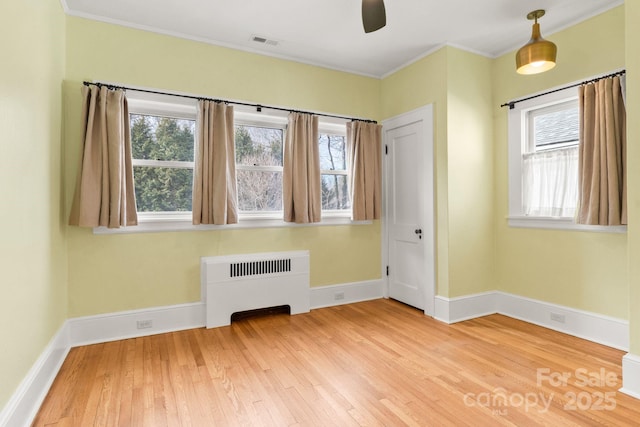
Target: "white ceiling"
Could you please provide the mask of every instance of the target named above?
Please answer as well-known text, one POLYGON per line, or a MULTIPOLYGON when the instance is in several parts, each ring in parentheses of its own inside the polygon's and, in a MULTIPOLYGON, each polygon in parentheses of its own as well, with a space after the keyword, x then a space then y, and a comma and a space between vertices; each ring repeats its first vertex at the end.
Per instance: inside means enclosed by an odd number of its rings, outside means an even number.
POLYGON ((446 44, 495 58, 528 42, 532 22, 526 19, 527 12, 537 9, 546 9, 547 13, 540 21, 543 36, 551 40, 553 33, 622 4, 624 0, 385 0, 387 24, 383 29, 369 34, 364 33, 361 20, 361 0, 107 0, 61 0, 66 12, 71 15, 104 21, 224 46, 375 77, 382 77, 446 44), (277 45, 261 44, 251 40, 254 35, 277 41, 277 45))

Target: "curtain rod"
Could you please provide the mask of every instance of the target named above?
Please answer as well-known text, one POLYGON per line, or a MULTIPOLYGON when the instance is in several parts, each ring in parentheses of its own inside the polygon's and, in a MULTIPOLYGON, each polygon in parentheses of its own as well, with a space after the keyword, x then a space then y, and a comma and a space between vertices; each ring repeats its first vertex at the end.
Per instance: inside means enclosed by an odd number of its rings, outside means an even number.
POLYGON ((552 90, 542 93, 534 95, 524 98, 516 100, 510 101, 499 106, 502 107, 509 106, 509 109, 514 109, 516 103, 517 103, 532 99, 549 94, 561 91, 567 89, 579 86, 585 84, 593 83, 603 79, 617 76, 626 74, 626 70, 620 70, 620 71, 603 76, 578 83, 572 84, 567 86, 552 90))
POLYGON ((300 113, 340 119, 370 123, 378 123, 374 120, 357 118, 321 113, 290 109, 266 105, 233 101, 182 94, 177 94, 153 90, 133 88, 105 83, 84 81, 83 84, 86 86, 94 85, 100 87, 104 86, 110 89, 116 89, 129 90, 153 94, 166 95, 198 100, 204 100, 216 102, 222 102, 228 104, 239 105, 253 107, 259 112, 261 112, 263 108, 280 111, 300 113))

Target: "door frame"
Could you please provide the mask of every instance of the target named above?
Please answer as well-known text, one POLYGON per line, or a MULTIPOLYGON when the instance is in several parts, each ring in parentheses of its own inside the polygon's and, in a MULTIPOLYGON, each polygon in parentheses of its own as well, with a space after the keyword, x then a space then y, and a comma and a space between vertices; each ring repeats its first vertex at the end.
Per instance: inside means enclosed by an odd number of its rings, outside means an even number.
POLYGON ((387 131, 422 121, 423 125, 424 146, 422 163, 425 168, 424 175, 427 180, 424 187, 431 190, 432 197, 425 197, 425 217, 423 218, 424 228, 430 228, 431 241, 424 241, 426 255, 433 253, 432 257, 427 256, 425 260, 426 266, 426 271, 430 271, 432 276, 428 282, 424 291, 425 297, 424 314, 433 317, 435 312, 436 267, 435 222, 436 218, 435 203, 435 135, 434 130, 433 103, 382 121, 383 132, 382 154, 383 158, 382 167, 383 184, 382 193, 382 259, 381 272, 384 284, 384 297, 389 299, 389 277, 386 270, 389 260, 388 193, 388 182, 389 158, 385 154, 385 149, 389 142, 387 138, 387 131))

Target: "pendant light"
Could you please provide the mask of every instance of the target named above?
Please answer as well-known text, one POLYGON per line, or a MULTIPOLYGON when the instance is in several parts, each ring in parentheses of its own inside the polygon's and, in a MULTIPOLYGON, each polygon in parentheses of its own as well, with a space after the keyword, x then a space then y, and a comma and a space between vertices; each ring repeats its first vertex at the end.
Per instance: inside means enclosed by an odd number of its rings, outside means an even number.
POLYGON ((534 20, 531 38, 528 43, 518 50, 516 57, 517 74, 535 74, 544 72, 555 67, 557 48, 555 44, 542 38, 540 31, 540 27, 537 20, 545 14, 545 10, 535 10, 527 15, 527 20, 534 20))

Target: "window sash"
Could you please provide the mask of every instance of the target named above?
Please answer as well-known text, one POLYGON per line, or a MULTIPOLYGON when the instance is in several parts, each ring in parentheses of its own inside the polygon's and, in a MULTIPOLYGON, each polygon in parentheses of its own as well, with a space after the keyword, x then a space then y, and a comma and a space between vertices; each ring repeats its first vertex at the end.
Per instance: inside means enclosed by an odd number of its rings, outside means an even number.
POLYGON ((347 170, 321 170, 321 175, 348 175, 348 174, 347 170))
POLYGON ((577 205, 578 183, 578 146, 574 145, 563 149, 540 151, 533 153, 527 153, 523 155, 523 213, 528 216, 557 217, 564 217, 573 218, 577 205))
POLYGON ((514 225, 515 221, 524 218, 536 218, 532 215, 528 217, 524 211, 523 186, 524 170, 523 155, 532 151, 530 143, 531 139, 530 113, 548 107, 557 108, 563 104, 577 99, 577 88, 568 88, 550 93, 542 96, 519 102, 508 113, 508 156, 509 190, 508 196, 509 210, 509 224, 514 225))
POLYGON ((577 204, 577 194, 578 140, 554 142, 540 146, 536 146, 536 119, 549 115, 578 108, 577 90, 573 90, 576 96, 562 101, 534 107, 525 113, 527 131, 522 161, 522 212, 525 216, 548 217, 561 217, 570 218, 574 216, 577 204))
POLYGON ((552 143, 538 147, 535 142, 535 119, 542 116, 572 109, 578 108, 577 88, 573 90, 576 95, 558 102, 553 102, 549 104, 537 106, 527 110, 524 116, 526 130, 526 140, 524 144, 525 152, 529 153, 569 146, 578 144, 578 139, 574 140, 552 143))
POLYGON ((283 167, 281 166, 271 166, 249 165, 244 165, 236 163, 236 170, 258 171, 271 172, 283 172, 283 167))
POLYGON ((194 169, 195 162, 179 161, 170 161, 154 160, 136 159, 132 159, 132 166, 137 167, 150 167, 171 168, 190 169, 194 169))

